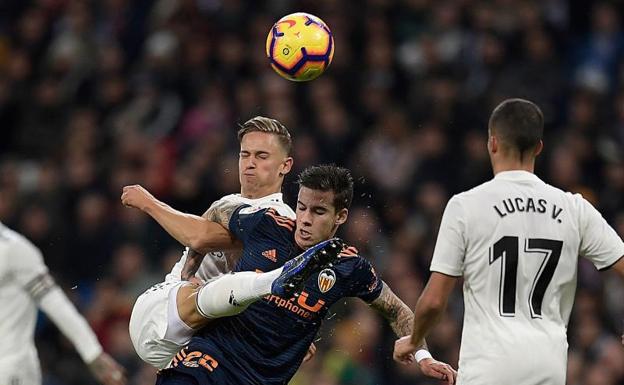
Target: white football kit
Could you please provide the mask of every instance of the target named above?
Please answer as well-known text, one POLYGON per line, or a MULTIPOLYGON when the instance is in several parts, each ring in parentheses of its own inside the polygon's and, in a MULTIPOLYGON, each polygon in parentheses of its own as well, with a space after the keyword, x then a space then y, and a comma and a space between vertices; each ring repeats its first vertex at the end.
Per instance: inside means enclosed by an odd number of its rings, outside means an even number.
POLYGON ((624 254, 624 243, 594 207, 578 194, 567 193, 545 183, 533 174, 525 171, 508 171, 498 173, 492 180, 466 192, 454 196, 448 203, 443 216, 431 265, 431 271, 465 278, 463 287, 465 310, 459 365, 458 385, 497 385, 504 384, 527 385, 564 385, 567 365, 567 326, 575 295, 577 275, 578 255, 588 259, 599 269, 606 269, 618 261, 624 254))
MULTIPOLYGON (((178 315, 176 299, 179 287, 187 283, 181 279, 181 272, 186 260, 189 249, 184 250, 182 258, 175 265, 164 281, 151 287, 139 296, 133 308, 129 325, 130 336, 137 354, 146 362, 159 369, 165 368, 182 347, 191 339, 194 331, 183 322, 178 315)), ((282 193, 277 193, 258 199, 247 199, 238 194, 227 195, 213 204, 224 201, 242 205, 246 204, 261 208, 274 208, 279 215, 295 219, 295 214, 291 208, 283 202, 282 193)), ((205 256, 196 274, 198 278, 205 282, 210 281, 231 270, 227 264, 227 260, 224 252, 211 252, 205 256)))
POLYGON ((41 375, 38 357, 34 342, 34 335, 38 305, 63 333, 74 345, 84 361, 88 363, 94 360, 102 351, 101 345, 85 320, 77 311, 49 274, 40 251, 23 236, 11 230, 0 223, 0 384, 32 385, 41 384, 41 375))

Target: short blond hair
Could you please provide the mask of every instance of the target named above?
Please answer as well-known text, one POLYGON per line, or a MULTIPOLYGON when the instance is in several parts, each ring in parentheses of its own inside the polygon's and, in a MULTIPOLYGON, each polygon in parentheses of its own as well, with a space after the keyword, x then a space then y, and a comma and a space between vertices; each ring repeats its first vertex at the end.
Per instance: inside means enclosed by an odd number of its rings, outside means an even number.
POLYGON ((243 137, 250 132, 263 132, 273 134, 277 136, 280 143, 288 155, 291 156, 292 146, 292 141, 291 136, 287 128, 280 122, 278 120, 261 116, 257 116, 250 119, 241 125, 238 134, 238 139, 240 143, 243 137))

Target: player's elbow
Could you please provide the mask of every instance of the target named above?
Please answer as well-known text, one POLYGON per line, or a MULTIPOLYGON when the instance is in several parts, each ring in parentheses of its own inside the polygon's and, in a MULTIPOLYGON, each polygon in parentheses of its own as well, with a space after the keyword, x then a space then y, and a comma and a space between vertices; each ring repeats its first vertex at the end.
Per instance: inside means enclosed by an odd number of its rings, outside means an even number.
POLYGON ((213 237, 211 235, 213 231, 212 227, 214 224, 207 220, 202 217, 196 224, 193 229, 186 234, 186 242, 185 246, 189 247, 196 252, 204 254, 213 251, 214 245, 211 241, 213 237))
POLYGON ((196 231, 189 235, 189 241, 188 246, 195 251, 202 254, 218 251, 229 250, 233 248, 234 240, 228 231, 220 225, 210 222, 205 226, 200 227, 199 231, 196 231))

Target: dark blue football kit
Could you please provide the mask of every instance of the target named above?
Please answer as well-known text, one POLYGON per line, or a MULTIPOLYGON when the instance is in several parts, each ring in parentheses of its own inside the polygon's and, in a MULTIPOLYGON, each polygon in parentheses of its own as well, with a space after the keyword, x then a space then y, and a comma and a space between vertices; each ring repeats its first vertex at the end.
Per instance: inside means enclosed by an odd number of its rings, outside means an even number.
MULTIPOLYGON (((369 303, 379 297, 382 289, 382 283, 369 262, 358 255, 355 247, 345 247, 337 263, 310 276, 299 296, 286 298, 270 295, 251 305, 239 315, 215 320, 207 327, 200 331, 174 359, 171 368, 160 372, 157 385, 192 384, 208 384, 231 385, 249 384, 260 385, 286 385, 300 365, 316 335, 329 308, 340 299, 346 297, 357 297, 369 303)), ((230 230, 243 244, 243 254, 233 271, 258 271, 267 272, 278 268, 301 252, 294 240, 295 222, 287 217, 279 216, 274 209, 260 209, 243 205, 233 213, 229 223, 230 230)))

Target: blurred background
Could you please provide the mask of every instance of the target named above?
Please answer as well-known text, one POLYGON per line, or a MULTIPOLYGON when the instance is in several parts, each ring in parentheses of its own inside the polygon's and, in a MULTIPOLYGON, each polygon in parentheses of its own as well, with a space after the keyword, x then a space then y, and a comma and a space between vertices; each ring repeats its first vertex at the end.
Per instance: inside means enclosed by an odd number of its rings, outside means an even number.
MULTIPOLYGON (((403 300, 413 307, 425 281, 441 214, 450 196, 492 178, 486 147, 487 116, 503 97, 526 97, 540 105, 546 117, 546 147, 536 171, 549 184, 585 195, 624 236, 624 68, 623 1, 549 0, 363 0, 253 1, 231 0, 1 0, 0 5, 0 220, 30 238, 43 252, 49 268, 95 330, 105 349, 126 366, 133 385, 154 384, 154 370, 140 362, 130 343, 127 327, 131 306, 139 293, 165 276, 183 250, 146 216, 119 205, 122 185, 140 183, 176 209, 199 214, 221 195, 238 191, 236 125, 260 113, 281 120, 293 133, 295 168, 284 187, 289 203, 293 203, 295 174, 308 165, 330 162, 349 167, 357 178, 355 201, 341 235, 358 248, 403 300), (333 65, 318 79, 302 85, 284 80, 271 71, 263 50, 267 33, 277 19, 296 10, 321 16, 334 33, 336 48, 333 65)), ((355 300, 334 307, 318 339, 319 352, 292 380, 293 385, 369 385, 435 384, 422 377, 417 367, 398 367, 390 358, 395 337, 381 319, 355 300)), ((580 261, 577 298, 569 328, 570 351, 568 384, 596 385, 624 384, 624 353, 618 337, 624 327, 624 285, 608 272, 599 274, 589 262, 580 261)), ((36 335, 46 385, 92 384, 93 380, 73 349, 50 322, 41 315, 36 335)), ((456 366, 463 311, 459 285, 445 317, 428 340, 434 356, 456 366)))

